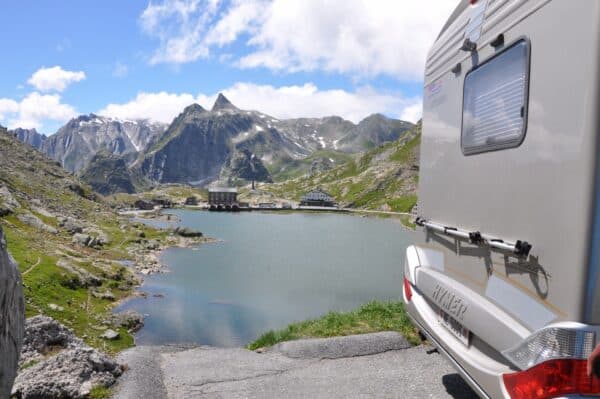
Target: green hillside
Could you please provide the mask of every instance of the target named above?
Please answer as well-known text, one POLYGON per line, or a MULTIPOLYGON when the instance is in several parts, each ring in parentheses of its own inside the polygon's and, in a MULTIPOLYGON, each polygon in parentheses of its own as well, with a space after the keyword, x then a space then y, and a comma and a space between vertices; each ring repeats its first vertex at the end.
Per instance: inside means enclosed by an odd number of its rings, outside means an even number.
POLYGON ((307 174, 282 182, 269 185, 261 184, 260 189, 271 193, 275 196, 292 200, 299 200, 303 194, 315 188, 319 187, 333 195, 342 207, 346 207, 373 210, 404 212, 409 212, 417 202, 416 192, 418 181, 418 165, 421 125, 420 123, 399 139, 371 150, 360 156, 330 170, 312 175, 307 174))
POLYGON ((152 240, 166 244, 168 240, 167 232, 152 229, 143 225, 133 225, 128 218, 119 216, 105 201, 88 186, 56 163, 0 128, 0 225, 6 234, 9 251, 18 263, 23 279, 27 317, 42 314, 49 315, 72 329, 90 345, 111 352, 133 345, 133 338, 126 328, 110 326, 111 309, 119 300, 131 295, 138 281, 129 268, 122 265, 124 260, 136 261, 138 255, 147 254, 143 243, 152 240), (100 337, 108 327, 118 330, 120 337, 115 340, 106 340, 100 337))

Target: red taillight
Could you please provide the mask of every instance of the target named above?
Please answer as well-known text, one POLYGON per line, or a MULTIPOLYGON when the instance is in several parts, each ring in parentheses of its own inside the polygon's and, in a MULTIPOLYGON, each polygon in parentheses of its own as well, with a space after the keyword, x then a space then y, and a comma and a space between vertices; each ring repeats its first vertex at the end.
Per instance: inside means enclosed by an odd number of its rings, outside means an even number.
POLYGON ((550 360, 542 363, 523 371, 503 375, 504 384, 507 391, 512 399, 545 399, 554 398, 570 394, 579 394, 583 395, 600 394, 600 379, 596 377, 591 377, 587 375, 587 364, 586 360, 573 359, 560 359, 558 360, 550 360))
POLYGON ((470 0, 470 4, 472 5, 476 4, 478 0, 470 0))
POLYGON ((410 281, 405 277, 404 280, 404 290, 407 301, 411 301, 412 297, 412 293, 410 281))

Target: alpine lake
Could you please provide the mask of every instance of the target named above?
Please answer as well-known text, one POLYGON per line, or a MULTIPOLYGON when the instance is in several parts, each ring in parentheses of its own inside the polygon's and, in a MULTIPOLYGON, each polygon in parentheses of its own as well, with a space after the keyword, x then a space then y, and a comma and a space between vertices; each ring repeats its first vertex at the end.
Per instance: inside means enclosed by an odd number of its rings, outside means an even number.
POLYGON ((183 226, 199 230, 218 241, 192 248, 169 248, 162 253, 161 260, 168 268, 168 273, 146 276, 140 291, 147 293, 147 297, 137 297, 120 305, 115 311, 134 309, 145 315, 145 325, 136 335, 136 344, 177 344, 188 343, 226 347, 245 345, 270 329, 285 328, 289 323, 318 317, 330 311, 348 311, 372 300, 398 300, 401 296, 403 268, 406 248, 414 239, 414 233, 403 226, 399 220, 330 213, 307 213, 255 212, 227 213, 186 210, 168 211, 180 220, 172 223, 150 219, 143 222, 162 227, 183 226))

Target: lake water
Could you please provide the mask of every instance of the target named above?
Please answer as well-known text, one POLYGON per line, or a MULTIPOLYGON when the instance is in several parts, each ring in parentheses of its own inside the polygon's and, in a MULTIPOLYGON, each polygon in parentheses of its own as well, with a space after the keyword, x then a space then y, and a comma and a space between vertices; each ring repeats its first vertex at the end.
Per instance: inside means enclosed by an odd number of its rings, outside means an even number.
POLYGON ((190 249, 171 248, 162 253, 162 261, 171 269, 170 273, 147 276, 141 290, 149 293, 147 298, 136 298, 120 306, 116 311, 134 309, 146 315, 145 326, 136 336, 137 344, 192 343, 219 346, 243 346, 269 329, 281 328, 292 322, 320 316, 330 310, 351 310, 371 300, 397 300, 401 296, 402 276, 405 249, 412 240, 412 234, 396 220, 358 217, 349 215, 314 213, 223 213, 177 210, 172 212, 181 219, 180 225, 197 229, 221 241, 190 249))

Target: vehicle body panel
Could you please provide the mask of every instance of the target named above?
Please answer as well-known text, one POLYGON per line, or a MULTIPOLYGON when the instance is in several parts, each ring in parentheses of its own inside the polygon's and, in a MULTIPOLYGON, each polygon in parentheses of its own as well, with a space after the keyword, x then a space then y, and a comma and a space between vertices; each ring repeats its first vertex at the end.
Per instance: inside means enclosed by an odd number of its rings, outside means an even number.
POLYGON ((430 51, 425 72, 423 127, 420 161, 419 215, 428 220, 469 231, 476 231, 511 242, 525 240, 534 246, 527 258, 418 227, 419 240, 411 250, 417 255, 407 256, 407 273, 414 273, 415 297, 406 304, 409 314, 427 334, 446 351, 477 386, 492 397, 505 395, 499 375, 515 369, 500 353, 517 344, 529 334, 551 323, 566 321, 600 324, 600 242, 600 205, 598 190, 600 83, 600 2, 592 0, 489 0, 465 8, 444 30, 430 51), (461 146, 464 79, 469 72, 524 38, 530 43, 530 65, 525 137, 519 147, 464 156, 461 146), (468 307, 461 322, 472 332, 471 346, 465 347, 433 317, 448 304, 436 298, 436 290, 449 291, 459 299, 459 307, 468 307), (474 37, 478 51, 470 52, 460 49, 466 37, 474 37), (497 47, 490 45, 502 33, 505 45, 497 47))

